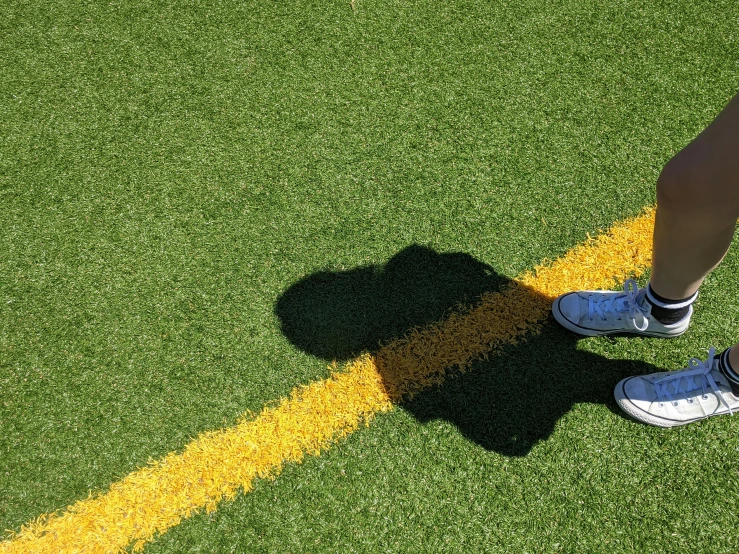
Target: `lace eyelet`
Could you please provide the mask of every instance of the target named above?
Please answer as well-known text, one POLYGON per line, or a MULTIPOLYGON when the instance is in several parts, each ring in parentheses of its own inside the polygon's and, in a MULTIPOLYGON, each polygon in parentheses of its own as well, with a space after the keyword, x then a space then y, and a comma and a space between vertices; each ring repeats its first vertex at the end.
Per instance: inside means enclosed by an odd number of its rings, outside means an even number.
POLYGON ((664 407, 664 403, 658 403, 659 408, 660 407, 664 407))
POLYGON ((709 399, 708 398, 708 396, 706 395, 702 395, 701 398, 705 400, 709 399))
POLYGON ((687 399, 687 402, 690 404, 694 403, 694 399, 687 399))
POLYGON ((673 401, 675 402, 672 402, 672 405, 676 407, 678 406, 678 402, 677 401, 673 401))

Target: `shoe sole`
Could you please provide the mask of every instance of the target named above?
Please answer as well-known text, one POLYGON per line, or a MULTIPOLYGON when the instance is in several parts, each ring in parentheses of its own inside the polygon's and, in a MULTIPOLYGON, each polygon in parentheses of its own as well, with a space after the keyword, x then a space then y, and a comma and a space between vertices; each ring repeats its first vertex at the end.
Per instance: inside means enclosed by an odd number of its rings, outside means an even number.
POLYGON ((577 334, 585 336, 600 336, 619 335, 642 336, 662 338, 673 338, 681 335, 687 331, 692 311, 688 316, 688 323, 681 328, 677 328, 669 332, 627 330, 619 329, 607 330, 603 331, 580 326, 567 319, 561 311, 560 307, 561 296, 554 301, 552 308, 552 313, 556 321, 565 328, 577 334))

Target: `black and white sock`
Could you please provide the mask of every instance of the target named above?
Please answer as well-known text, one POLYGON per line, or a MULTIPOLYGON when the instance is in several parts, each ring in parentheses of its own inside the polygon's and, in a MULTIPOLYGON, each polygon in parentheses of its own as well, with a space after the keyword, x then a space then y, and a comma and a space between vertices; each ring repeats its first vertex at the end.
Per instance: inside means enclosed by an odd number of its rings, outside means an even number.
POLYGON ((732 348, 728 348, 721 353, 719 357, 719 369, 726 378, 735 396, 739 396, 739 376, 731 365, 729 359, 729 354, 732 348))
POLYGON ((646 301, 652 306, 651 315, 660 322, 667 325, 676 323, 684 318, 689 313, 691 304, 697 299, 698 291, 687 298, 675 300, 665 298, 659 295, 652 289, 651 284, 648 284, 646 292, 646 301))

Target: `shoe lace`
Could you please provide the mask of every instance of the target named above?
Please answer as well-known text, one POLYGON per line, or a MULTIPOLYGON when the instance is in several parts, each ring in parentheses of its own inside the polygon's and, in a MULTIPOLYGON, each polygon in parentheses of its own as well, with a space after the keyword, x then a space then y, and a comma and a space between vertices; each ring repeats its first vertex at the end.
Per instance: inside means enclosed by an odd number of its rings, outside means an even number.
POLYGON ((703 398, 707 391, 706 384, 710 387, 715 395, 727 406, 729 413, 733 415, 731 407, 723 395, 711 373, 714 364, 715 348, 710 348, 708 358, 705 362, 693 357, 689 362, 689 368, 655 381, 654 386, 658 401, 669 400, 674 406, 676 402, 673 395, 686 394, 701 388, 703 398), (669 391, 672 385, 673 390, 669 391))
POLYGON ((614 315, 618 318, 624 313, 628 312, 632 324, 634 328, 640 331, 646 330, 648 323, 648 311, 641 304, 639 296, 640 290, 636 282, 632 279, 629 279, 624 282, 623 287, 624 292, 617 295, 599 295, 591 294, 588 298, 588 316, 591 321, 596 314, 605 321, 610 313, 614 315))

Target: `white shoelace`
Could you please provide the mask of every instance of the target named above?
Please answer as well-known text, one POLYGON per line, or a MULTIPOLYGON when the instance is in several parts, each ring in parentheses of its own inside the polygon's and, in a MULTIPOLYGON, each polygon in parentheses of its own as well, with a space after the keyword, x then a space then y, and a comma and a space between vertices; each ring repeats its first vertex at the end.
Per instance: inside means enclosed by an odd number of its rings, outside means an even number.
POLYGON ((607 320, 609 311, 619 319, 622 313, 628 312, 631 322, 634 328, 640 331, 646 330, 648 325, 647 315, 645 310, 636 299, 640 291, 636 282, 632 279, 628 279, 623 284, 624 293, 616 295, 603 295, 596 301, 597 295, 589 295, 588 300, 588 318, 592 320, 596 313, 603 321, 607 320))
POLYGON ((675 375, 669 375, 654 382, 655 391, 657 395, 657 400, 662 401, 667 400, 675 406, 676 402, 673 395, 686 394, 702 388, 702 396, 706 397, 706 384, 708 384, 716 396, 727 406, 729 413, 733 415, 733 412, 728 402, 724 397, 711 373, 713 366, 715 354, 715 348, 709 349, 709 358, 704 362, 697 358, 692 358, 689 362, 689 369, 677 372, 675 375), (700 386, 696 382, 696 378, 700 382, 700 386), (682 386, 684 379, 685 387, 682 386), (673 390, 669 391, 671 385, 673 390))

